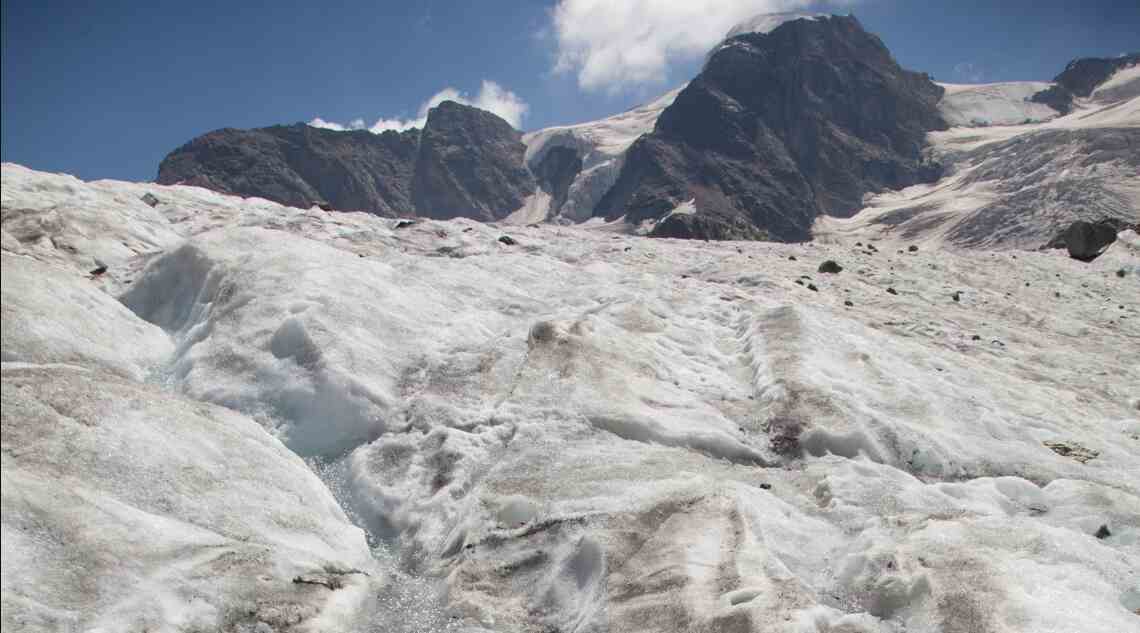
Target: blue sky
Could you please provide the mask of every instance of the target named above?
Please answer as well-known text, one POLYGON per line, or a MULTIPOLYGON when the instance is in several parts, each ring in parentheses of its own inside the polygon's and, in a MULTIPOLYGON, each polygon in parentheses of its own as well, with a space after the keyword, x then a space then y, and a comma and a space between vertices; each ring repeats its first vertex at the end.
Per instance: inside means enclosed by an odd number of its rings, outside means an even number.
MULTIPOLYGON (((194 136, 220 127, 251 127, 320 119, 346 124, 359 117, 369 127, 381 119, 413 124, 424 103, 437 93, 501 107, 526 130, 602 117, 636 105, 690 78, 699 68, 703 53, 727 27, 724 21, 765 9, 800 9, 805 0, 709 0, 694 14, 694 0, 603 0, 439 2, 194 2, 162 0, 80 3, 45 0, 3 0, 2 160, 86 178, 153 179, 162 156, 194 136)), ((1050 79, 1073 57, 1115 55, 1140 48, 1140 3, 1006 0, 1002 2, 851 0, 812 8, 840 13, 853 12, 869 30, 878 33, 902 65, 953 82, 1050 79)))

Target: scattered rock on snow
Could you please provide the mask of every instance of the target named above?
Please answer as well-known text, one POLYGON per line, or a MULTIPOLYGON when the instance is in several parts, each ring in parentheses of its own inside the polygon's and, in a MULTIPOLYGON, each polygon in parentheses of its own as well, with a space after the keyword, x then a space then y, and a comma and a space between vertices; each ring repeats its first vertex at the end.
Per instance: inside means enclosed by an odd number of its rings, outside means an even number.
POLYGON ((505 245, 510 246, 517 244, 517 241, 511 237, 507 235, 503 235, 498 238, 499 242, 505 245))
POLYGON ((1045 441, 1044 445, 1052 450, 1059 455, 1071 458, 1083 464, 1095 458, 1099 455, 1099 451, 1087 448, 1075 442, 1053 441, 1045 441))
POLYGON ((907 250, 912 253, 917 251, 919 250, 917 246, 915 245, 910 245, 907 250))
POLYGON ((161 202, 158 198, 151 193, 147 193, 143 194, 140 198, 144 203, 153 208, 157 206, 161 202))
POLYGON ((1112 533, 1106 524, 1102 524, 1095 533, 1094 536, 1099 539, 1104 539, 1110 537, 1112 533))
POLYGON ((825 260, 818 268, 818 272, 821 273, 836 274, 842 271, 843 267, 834 260, 825 260))
POLYGON ((956 291, 952 294, 952 298, 954 302, 960 302, 961 296, 961 295, 960 291, 956 291))
POLYGON ((898 294, 896 290, 892 287, 888 287, 886 291, 888 293, 892 295, 896 295, 898 294))

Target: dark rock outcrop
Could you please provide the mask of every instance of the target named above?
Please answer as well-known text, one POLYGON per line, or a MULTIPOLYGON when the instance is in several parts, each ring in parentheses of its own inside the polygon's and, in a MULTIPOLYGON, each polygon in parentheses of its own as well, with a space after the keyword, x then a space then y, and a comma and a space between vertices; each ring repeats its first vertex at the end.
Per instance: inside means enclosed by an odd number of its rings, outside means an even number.
POLYGON ((711 53, 704 69, 660 116, 654 131, 633 143, 617 182, 600 202, 595 213, 612 219, 624 215, 631 223, 660 218, 684 201, 695 200, 697 215, 671 214, 654 234, 717 239, 740 235, 739 225, 754 227, 750 233, 784 241, 809 240, 811 224, 820 213, 847 217, 859 209, 864 193, 937 179, 941 169, 921 160, 926 131, 947 127, 936 108, 943 91, 925 75, 902 70, 879 39, 865 31, 853 16, 790 21, 767 33, 746 33, 729 39, 711 53))
POLYGON ((365 211, 387 216, 412 213, 411 186, 412 169, 418 149, 419 131, 373 133, 366 131, 336 131, 316 128, 300 123, 289 126, 275 126, 251 130, 223 129, 202 135, 170 153, 160 164, 157 182, 161 184, 189 184, 236 195, 263 197, 286 205, 306 208, 316 205, 328 205, 338 210, 365 211))
POLYGON ((438 218, 468 217, 481 220, 498 220, 521 207, 525 198, 536 190, 535 180, 523 165, 522 134, 494 114, 447 100, 430 111, 424 129, 375 134, 366 130, 336 131, 299 124, 246 130, 224 129, 204 134, 169 154, 159 166, 159 184, 188 184, 243 196, 257 196, 302 209, 317 206, 327 210, 364 211, 392 217, 414 215, 438 218))
POLYGON ((1033 95, 1031 101, 1045 104, 1064 114, 1070 113, 1075 98, 1089 97, 1096 88, 1107 80, 1118 70, 1140 63, 1140 52, 1112 58, 1084 58, 1071 61, 1062 72, 1054 78, 1054 85, 1033 95))
POLYGON ((1140 224, 1130 224, 1115 218, 1111 218, 1093 222, 1079 220, 1072 222, 1068 228, 1043 247, 1047 249, 1060 248, 1066 248, 1072 258, 1082 261, 1091 261, 1097 257, 1111 244, 1116 240, 1118 232, 1127 229, 1140 230, 1140 224))
POLYGON ((583 166, 583 161, 575 149, 563 146, 559 146, 549 149, 534 169, 534 174, 542 190, 550 194, 552 198, 551 209, 560 209, 566 201, 570 187, 574 180, 581 171, 583 166))
POLYGON ((525 199, 536 190, 536 182, 524 164, 525 147, 521 141, 521 134, 501 118, 487 111, 446 100, 430 111, 422 134, 412 182, 412 198, 418 215, 439 219, 464 217, 487 221, 499 220, 523 206, 525 199))

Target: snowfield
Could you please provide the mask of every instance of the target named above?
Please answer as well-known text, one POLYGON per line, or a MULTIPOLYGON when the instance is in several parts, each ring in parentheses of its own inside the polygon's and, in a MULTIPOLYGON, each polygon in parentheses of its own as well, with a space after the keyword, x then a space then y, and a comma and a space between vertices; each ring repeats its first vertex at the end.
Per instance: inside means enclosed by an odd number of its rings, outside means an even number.
POLYGON ((932 240, 911 252, 903 235, 827 232, 809 245, 651 240, 589 226, 494 226, 463 220, 407 224, 362 214, 302 210, 180 186, 79 180, 3 165, 3 629, 39 631, 570 631, 874 633, 1116 633, 1140 629, 1140 236, 1130 231, 1088 265, 1054 252, 971 250, 932 240), (844 267, 837 275, 816 271, 829 258, 844 267))
POLYGON ((849 240, 889 238, 911 240, 935 247, 944 244, 967 247, 1036 249, 1050 241, 1075 220, 1117 218, 1131 224, 1140 220, 1140 74, 1140 65, 1119 70, 1087 99, 1078 100, 1075 111, 1060 117, 1047 107, 1025 101, 1025 97, 1048 84, 1029 82, 969 85, 942 85, 947 90, 940 107, 953 128, 928 134, 930 157, 946 166, 946 175, 936 182, 868 196, 863 210, 849 219, 821 217, 813 228, 815 236, 830 235, 849 240))

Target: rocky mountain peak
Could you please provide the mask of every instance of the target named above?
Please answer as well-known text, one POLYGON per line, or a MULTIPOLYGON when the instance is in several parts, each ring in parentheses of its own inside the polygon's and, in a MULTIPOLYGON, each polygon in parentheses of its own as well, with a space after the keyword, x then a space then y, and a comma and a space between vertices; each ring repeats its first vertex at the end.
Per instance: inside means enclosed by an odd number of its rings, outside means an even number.
MULTIPOLYGON (((858 209, 864 193, 935 179, 939 168, 921 162, 926 131, 947 127, 936 107, 943 91, 925 75, 901 69, 879 38, 865 31, 853 15, 787 20, 768 32, 750 31, 729 38, 711 53, 703 70, 660 115, 653 133, 642 137, 629 151, 621 176, 597 208, 600 214, 637 221, 663 219, 701 226, 698 237, 719 238, 767 237, 792 241, 808 239, 812 222, 818 214, 849 215, 858 209), (689 199, 694 200, 696 212, 675 216, 670 211, 689 199)), ((671 227, 668 232, 694 234, 671 227)))

